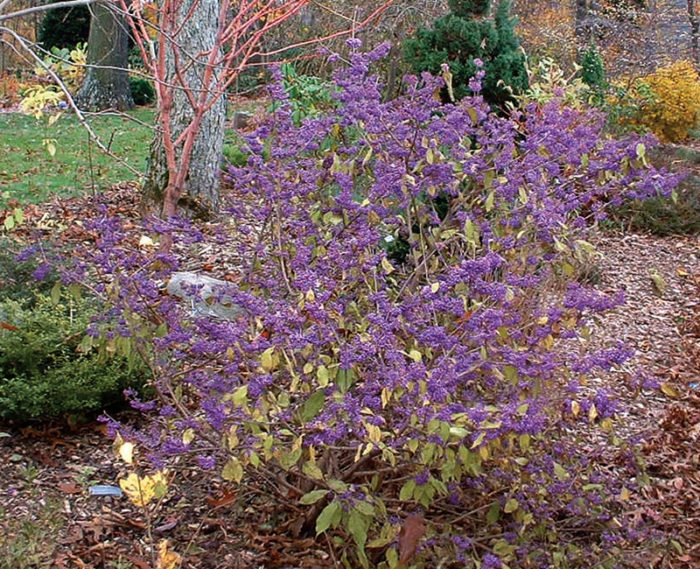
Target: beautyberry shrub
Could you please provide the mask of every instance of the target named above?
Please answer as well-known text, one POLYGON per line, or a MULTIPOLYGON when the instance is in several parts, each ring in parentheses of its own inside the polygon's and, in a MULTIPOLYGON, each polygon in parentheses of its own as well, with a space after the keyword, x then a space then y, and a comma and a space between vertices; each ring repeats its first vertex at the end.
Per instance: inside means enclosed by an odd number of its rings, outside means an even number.
MULTIPOLYGON (((228 170, 236 198, 230 205, 229 215, 246 239, 237 241, 244 264, 241 281, 225 287, 210 300, 237 304, 242 310, 238 320, 220 320, 192 315, 188 307, 158 292, 178 263, 176 255, 151 255, 135 247, 116 219, 104 218, 86 270, 97 274, 115 303, 111 318, 121 318, 150 355, 159 399, 134 405, 158 411, 156 423, 141 432, 113 425, 145 447, 158 467, 181 455, 196 456, 202 469, 239 484, 267 481, 266 492, 284 508, 292 496, 305 511, 292 527, 295 532, 332 533, 335 555, 349 566, 396 567, 415 556, 427 566, 587 567, 609 555, 634 530, 613 514, 637 469, 631 448, 611 444, 618 406, 611 394, 586 388, 585 378, 625 363, 630 351, 614 343, 597 350, 587 349, 590 318, 623 302, 620 295, 605 296, 571 281, 577 256, 591 248, 584 238, 591 221, 604 216, 606 205, 671 191, 675 178, 647 166, 644 149, 652 140, 605 138, 602 115, 565 108, 556 101, 530 106, 508 118, 490 114, 481 96, 463 99, 458 105, 443 105, 432 96, 442 81, 429 76, 406 79, 404 96, 382 103, 382 87, 369 66, 388 51, 384 45, 369 53, 354 52, 350 66, 337 70, 333 84, 334 109, 296 124, 280 82, 272 90, 278 101, 276 113, 247 139, 248 164, 228 170), (415 553, 398 539, 403 517, 411 513, 428 519, 426 539, 415 553), (605 456, 618 455, 617 476, 610 476, 605 456), (401 239, 405 246, 402 256, 389 256, 390 245, 401 239)), ((154 222, 151 232, 176 231, 187 244, 201 237, 186 221, 154 222)), ((96 337, 113 325, 108 318, 94 326, 96 337)))

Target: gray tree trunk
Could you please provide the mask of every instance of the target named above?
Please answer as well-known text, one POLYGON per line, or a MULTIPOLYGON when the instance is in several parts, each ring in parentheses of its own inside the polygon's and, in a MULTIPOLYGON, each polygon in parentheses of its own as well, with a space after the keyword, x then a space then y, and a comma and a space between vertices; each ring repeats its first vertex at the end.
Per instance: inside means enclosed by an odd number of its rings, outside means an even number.
POLYGON ((125 20, 104 1, 93 5, 89 32, 87 62, 89 66, 83 83, 76 97, 76 101, 81 110, 98 111, 108 109, 126 110, 132 108, 134 104, 131 94, 128 71, 128 48, 129 37, 125 20))
MULTIPOLYGON (((219 206, 219 195, 226 109, 225 96, 222 96, 203 117, 195 141, 183 196, 178 204, 179 210, 187 215, 206 218, 217 211, 219 206)), ((187 20, 176 40, 180 48, 180 70, 187 88, 197 98, 202 90, 202 74, 207 56, 196 56, 210 52, 214 45, 218 27, 219 0, 183 0, 179 10, 181 21, 187 16, 187 20), (196 9, 188 13, 196 1, 196 9)), ((157 133, 152 144, 142 196, 142 208, 143 212, 158 213, 162 210, 165 190, 168 184, 169 176, 161 134, 157 133)), ((177 88, 173 98, 170 124, 174 139, 190 124, 195 112, 181 88, 177 88)), ((177 84, 173 52, 169 48, 166 57, 168 74, 167 83, 177 84)))
POLYGON ((700 64, 700 15, 697 10, 696 4, 696 0, 687 0, 687 10, 691 31, 691 50, 696 63, 696 64, 700 64))

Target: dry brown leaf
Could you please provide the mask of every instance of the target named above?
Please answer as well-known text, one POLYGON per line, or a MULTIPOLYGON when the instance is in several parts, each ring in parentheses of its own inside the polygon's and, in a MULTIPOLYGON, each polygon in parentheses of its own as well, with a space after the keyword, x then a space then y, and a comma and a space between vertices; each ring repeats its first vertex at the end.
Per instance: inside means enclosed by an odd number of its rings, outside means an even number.
POLYGON ((398 542, 399 548, 399 562, 403 564, 407 563, 415 553, 419 542, 426 532, 426 528, 422 514, 412 514, 406 518, 401 528, 398 542))

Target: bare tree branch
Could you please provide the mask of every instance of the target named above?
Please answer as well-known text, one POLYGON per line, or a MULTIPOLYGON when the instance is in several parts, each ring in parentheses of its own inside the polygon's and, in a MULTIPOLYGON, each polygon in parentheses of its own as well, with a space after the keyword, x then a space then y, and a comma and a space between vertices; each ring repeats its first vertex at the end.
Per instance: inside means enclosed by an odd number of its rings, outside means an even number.
MULTIPOLYGON (((0 14, 0 22, 32 14, 56 9, 83 6, 88 6, 97 2, 97 0, 66 0, 68 1, 59 2, 31 7, 6 14, 0 14)), ((12 0, 3 0, 0 4, 0 12, 8 3, 12 0)))

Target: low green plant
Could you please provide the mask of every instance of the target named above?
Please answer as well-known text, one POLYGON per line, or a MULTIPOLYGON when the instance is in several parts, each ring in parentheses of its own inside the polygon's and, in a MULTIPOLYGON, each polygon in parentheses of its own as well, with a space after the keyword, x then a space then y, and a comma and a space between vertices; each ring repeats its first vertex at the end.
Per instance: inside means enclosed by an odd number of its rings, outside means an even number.
POLYGON ((52 563, 51 559, 56 548, 59 531, 64 524, 62 514, 62 502, 54 498, 40 504, 38 500, 33 502, 32 510, 37 510, 31 515, 17 516, 15 512, 9 512, 0 508, 0 569, 35 569, 41 567, 49 567, 52 563))
POLYGON ((135 104, 139 106, 151 105, 155 100, 156 95, 155 90, 150 81, 142 77, 136 77, 132 76, 130 79, 131 94, 135 104))
POLYGON ((555 99, 560 101, 568 107, 579 110, 584 109, 591 97, 591 89, 582 78, 577 76, 580 67, 576 65, 574 73, 567 75, 553 59, 544 57, 540 59, 534 67, 528 67, 529 86, 526 92, 516 98, 519 104, 526 105, 533 102, 541 106, 555 99))
POLYGON ((49 54, 44 57, 43 65, 37 65, 35 72, 38 77, 43 78, 49 78, 49 74, 46 69, 47 68, 59 76, 68 88, 72 91, 77 90, 80 86, 85 73, 87 61, 87 43, 78 43, 74 48, 65 48, 52 47, 49 54))
POLYGON ((108 358, 91 353, 83 353, 81 342, 94 310, 89 300, 71 296, 60 298, 55 287, 50 295, 37 294, 32 303, 25 300, 5 300, 0 306, 0 420, 23 421, 37 419, 52 419, 67 415, 78 416, 99 412, 108 407, 121 404, 124 400, 122 393, 126 388, 140 388, 144 385, 142 367, 121 357, 108 358))
POLYGON ((628 229, 647 232, 660 236, 686 234, 700 234, 700 177, 691 176, 681 183, 673 198, 658 197, 642 201, 636 201, 615 211, 615 218, 628 229))
POLYGON ((700 114, 700 78, 691 61, 677 61, 644 77, 631 79, 624 85, 619 83, 613 86, 613 92, 606 98, 605 105, 609 115, 609 122, 626 130, 651 131, 662 141, 678 143, 686 140, 697 125, 700 114))
MULTIPOLYGON (((319 78, 314 76, 299 74, 292 63, 281 64, 280 71, 282 75, 284 89, 292 105, 292 119, 295 124, 299 125, 304 118, 317 115, 322 111, 332 108, 334 103, 331 90, 326 82, 319 78)), ((279 105, 273 104, 272 110, 276 109, 279 105)))
POLYGON ((232 166, 241 167, 245 166, 248 160, 249 154, 243 150, 240 146, 234 143, 224 144, 223 152, 225 160, 232 166))

